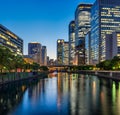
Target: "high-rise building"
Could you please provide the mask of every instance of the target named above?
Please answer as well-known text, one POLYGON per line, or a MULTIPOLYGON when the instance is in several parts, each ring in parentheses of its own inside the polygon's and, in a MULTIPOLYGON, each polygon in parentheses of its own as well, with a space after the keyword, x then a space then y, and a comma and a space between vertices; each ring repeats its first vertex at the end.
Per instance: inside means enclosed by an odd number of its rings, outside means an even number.
POLYGON ((92 63, 95 64, 105 60, 106 58, 106 50, 107 52, 106 47, 106 34, 109 34, 107 35, 114 33, 112 32, 119 31, 120 29, 120 0, 96 0, 96 1, 92 7, 91 14, 91 55, 92 63))
POLYGON ((45 66, 47 65, 47 50, 46 46, 42 46, 41 55, 41 60, 42 58, 41 64, 45 66))
POLYGON ((105 60, 111 59, 115 56, 120 56, 120 32, 114 32, 111 34, 107 34, 105 38, 105 48, 106 46, 105 53, 105 57, 106 55, 105 60))
POLYGON ((57 61, 58 65, 62 65, 63 63, 63 48, 64 40, 62 39, 58 39, 57 42, 57 61))
POLYGON ((49 56, 47 56, 47 65, 50 65, 49 60, 50 60, 49 56))
POLYGON ((91 25, 90 26, 91 16, 91 10, 92 4, 82 4, 78 5, 78 6, 75 12, 75 27, 76 25, 75 30, 75 38, 76 54, 75 54, 77 61, 76 60, 77 64, 78 65, 84 65, 85 63, 85 38, 86 34, 90 31, 91 25))
POLYGON ((91 63, 90 57, 91 53, 90 55, 91 51, 90 53, 91 49, 91 45, 90 47, 91 43, 90 45, 91 39, 90 40, 91 35, 90 32, 88 32, 85 38, 85 63, 86 65, 90 65, 91 63))
POLYGON ((69 65, 74 65, 75 53, 75 21, 71 21, 69 25, 69 65))
POLYGON ((23 55, 23 40, 12 32, 2 25, 0 23, 0 44, 9 48, 14 52, 17 54, 22 55, 23 55))
POLYGON ((63 65, 69 65, 69 42, 64 42, 63 47, 63 52, 62 50, 63 54, 62 58, 63 62, 63 65))
POLYGON ((28 55, 33 57, 34 61, 39 64, 41 65, 41 47, 42 47, 40 43, 36 42, 32 42, 28 44, 28 55))

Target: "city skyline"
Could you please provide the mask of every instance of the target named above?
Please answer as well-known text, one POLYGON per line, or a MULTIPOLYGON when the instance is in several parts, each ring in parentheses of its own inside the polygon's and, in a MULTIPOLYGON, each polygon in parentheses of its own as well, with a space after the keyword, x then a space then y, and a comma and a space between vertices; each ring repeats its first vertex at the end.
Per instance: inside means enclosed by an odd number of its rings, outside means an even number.
POLYGON ((11 1, 5 0, 7 1, 1 1, 2 6, 0 8, 1 12, 1 16, 0 23, 11 30, 11 31, 15 33, 19 36, 24 40, 24 53, 25 55, 28 54, 28 43, 31 42, 39 42, 44 45, 47 46, 48 54, 49 57, 50 55, 50 58, 56 58, 56 43, 57 39, 65 39, 65 41, 68 41, 68 26, 71 20, 74 20, 75 11, 77 7, 80 3, 92 3, 96 0, 90 0, 92 1, 86 0, 75 0, 67 1, 69 0, 63 1, 64 0, 58 1, 54 0, 50 1, 46 0, 47 1, 40 0, 42 1, 36 0, 26 1, 20 0, 22 1, 17 1, 13 0, 11 1))

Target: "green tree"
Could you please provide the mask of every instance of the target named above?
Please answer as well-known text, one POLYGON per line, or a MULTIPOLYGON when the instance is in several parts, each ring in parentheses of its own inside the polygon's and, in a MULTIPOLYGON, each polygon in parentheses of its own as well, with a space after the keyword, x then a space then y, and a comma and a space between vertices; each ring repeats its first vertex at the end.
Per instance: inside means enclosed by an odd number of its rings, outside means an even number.
POLYGON ((40 66, 39 64, 34 62, 32 65, 32 70, 37 71, 39 70, 40 66))
POLYGON ((42 66, 41 65, 40 70, 44 71, 48 71, 49 70, 47 66, 42 66))

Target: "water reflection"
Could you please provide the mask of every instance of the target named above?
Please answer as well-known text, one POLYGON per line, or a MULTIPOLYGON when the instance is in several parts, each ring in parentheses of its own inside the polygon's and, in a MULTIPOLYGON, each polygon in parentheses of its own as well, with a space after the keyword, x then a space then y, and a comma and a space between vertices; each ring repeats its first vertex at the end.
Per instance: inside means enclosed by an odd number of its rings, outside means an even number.
POLYGON ((38 82, 34 82, 29 84, 25 83, 18 84, 14 84, 14 85, 4 89, 0 92, 0 113, 4 114, 4 115, 8 114, 9 115, 112 115, 119 115, 120 113, 119 106, 120 108, 120 82, 116 82, 111 80, 104 79, 100 79, 95 76, 89 75, 72 74, 64 73, 58 73, 57 76, 52 76, 52 78, 49 74, 47 79, 42 79, 38 82))

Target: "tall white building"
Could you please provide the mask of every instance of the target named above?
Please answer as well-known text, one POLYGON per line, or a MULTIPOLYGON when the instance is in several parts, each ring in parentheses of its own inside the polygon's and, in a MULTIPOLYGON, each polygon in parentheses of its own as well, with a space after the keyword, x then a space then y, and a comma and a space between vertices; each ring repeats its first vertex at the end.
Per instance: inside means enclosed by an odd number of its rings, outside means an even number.
POLYGON ((75 21, 71 21, 69 25, 69 65, 74 65, 75 53, 75 21))
POLYGON ((91 25, 90 23, 91 19, 91 10, 92 4, 82 4, 78 5, 78 6, 75 12, 75 37, 76 53, 76 59, 77 65, 84 65, 85 63, 85 38, 86 34, 90 31, 91 25))

